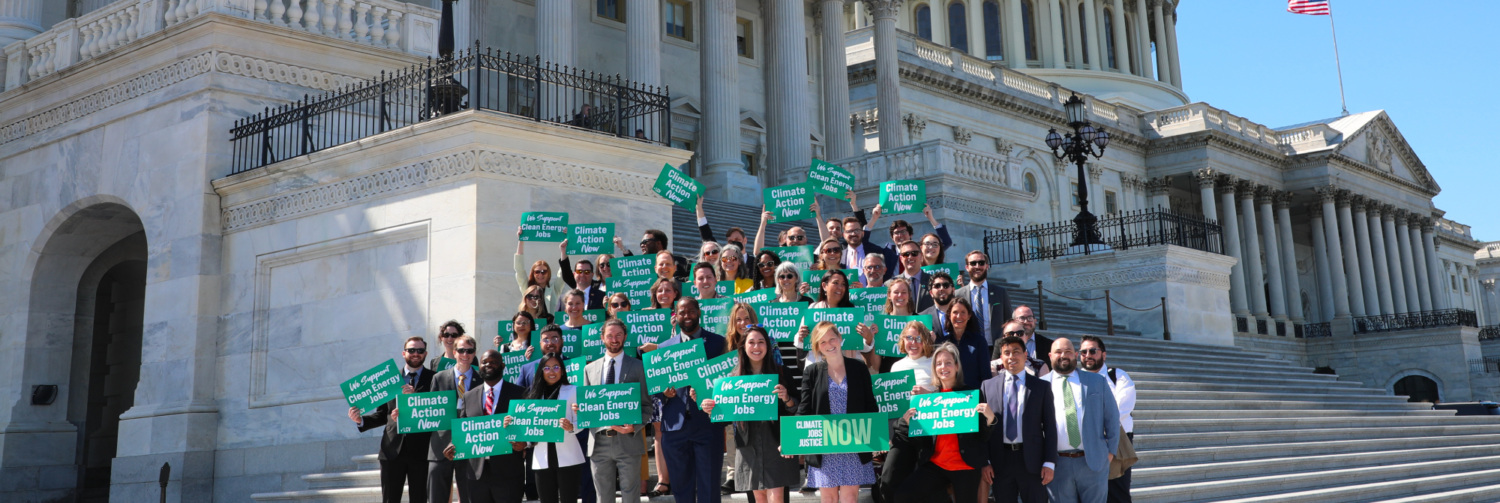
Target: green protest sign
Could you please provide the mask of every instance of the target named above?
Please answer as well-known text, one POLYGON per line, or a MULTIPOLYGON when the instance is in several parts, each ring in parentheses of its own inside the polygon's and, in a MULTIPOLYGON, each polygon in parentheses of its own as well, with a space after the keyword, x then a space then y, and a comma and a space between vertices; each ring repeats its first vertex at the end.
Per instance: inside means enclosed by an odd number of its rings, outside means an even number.
POLYGON ((763 202, 766 210, 773 215, 770 223, 804 220, 815 216, 810 207, 814 201, 815 194, 811 188, 806 184, 799 183, 779 186, 763 189, 763 202))
POLYGON ((976 433, 979 427, 977 419, 978 390, 914 395, 911 400, 911 407, 918 411, 910 423, 910 436, 934 436, 948 434, 976 433))
POLYGON ((680 170, 665 163, 653 187, 653 191, 664 198, 678 205, 691 209, 695 207, 697 199, 701 196, 704 186, 680 170))
POLYGON ((853 288, 849 289, 848 294, 851 302, 857 307, 862 308, 867 312, 876 314, 883 313, 888 293, 888 289, 884 287, 874 287, 872 288, 853 288))
POLYGON ((605 309, 589 309, 582 312, 581 315, 587 323, 602 323, 608 316, 608 311, 605 309))
POLYGON ((731 374, 738 365, 738 351, 728 351, 722 355, 708 360, 702 365, 695 369, 695 373, 700 382, 694 386, 703 386, 698 390, 702 392, 718 380, 731 374))
POLYGON ((872 376, 872 387, 880 412, 889 414, 889 417, 893 418, 901 416, 910 408, 911 391, 916 384, 915 373, 912 369, 903 371, 878 374, 872 376))
POLYGON ((701 314, 700 323, 703 329, 718 334, 726 334, 730 319, 730 312, 735 301, 729 297, 721 297, 713 299, 704 299, 699 301, 701 314))
POLYGON ((660 343, 670 337, 672 333, 671 310, 665 308, 660 309, 637 311, 626 311, 617 313, 617 317, 626 325, 630 340, 635 343, 631 346, 652 343, 660 343))
POLYGON ((456 365, 456 360, 451 358, 445 357, 441 357, 438 362, 436 366, 436 371, 440 372, 444 370, 448 370, 456 365))
POLYGON ((564 367, 569 384, 581 386, 586 382, 586 378, 584 370, 589 360, 581 357, 564 360, 564 367))
MULTIPOLYGON (((588 361, 596 359, 603 355, 605 351, 601 335, 603 322, 586 325, 576 332, 578 343, 575 349, 570 348, 568 343, 571 335, 568 331, 564 331, 564 355, 571 357, 581 357, 588 361)), ((627 347, 629 338, 627 335, 627 347)))
POLYGON ((843 335, 841 349, 858 351, 864 349, 864 340, 856 331, 856 326, 864 321, 868 314, 862 308, 826 308, 824 309, 807 309, 804 314, 804 323, 810 330, 819 323, 825 321, 834 323, 839 332, 843 335))
POLYGON ((395 398, 401 391, 404 383, 400 371, 393 360, 388 359, 340 384, 340 388, 348 404, 366 414, 374 410, 382 404, 395 398))
POLYGON ((756 304, 772 302, 776 297, 776 293, 774 288, 765 288, 734 295, 733 298, 736 302, 740 302, 748 304, 756 304))
POLYGON ((703 339, 696 339, 688 342, 660 348, 645 354, 644 363, 648 393, 654 394, 662 393, 665 389, 697 384, 697 376, 694 370, 706 361, 703 339))
MULTIPOLYGON (((820 291, 822 279, 831 271, 825 270, 802 270, 802 281, 808 283, 809 287, 808 295, 816 299, 820 291)), ((857 271, 853 269, 841 269, 849 283, 845 283, 847 287, 858 278, 857 271)))
POLYGON ((625 293, 633 308, 640 309, 650 306, 650 287, 658 280, 654 270, 655 256, 630 256, 611 259, 610 264, 613 275, 605 282, 610 293, 621 292, 625 293))
POLYGON ((777 405, 778 399, 773 388, 778 384, 779 376, 772 375, 753 375, 718 379, 712 386, 715 405, 709 420, 713 422, 752 421, 776 420, 780 414, 777 405))
POLYGON ((525 350, 510 352, 504 352, 501 354, 504 365, 502 376, 502 380, 513 383, 518 382, 521 372, 522 366, 533 360, 539 359, 542 355, 539 347, 537 350, 533 351, 534 357, 528 357, 525 350))
POLYGON ((797 266, 799 270, 805 270, 810 269, 813 263, 816 252, 813 245, 801 246, 763 247, 762 250, 769 250, 777 254, 778 258, 783 262, 790 262, 797 266))
POLYGON ((796 455, 875 452, 888 450, 890 446, 887 413, 793 416, 780 418, 781 455, 796 455))
POLYGON ((634 255, 614 258, 610 260, 610 266, 612 273, 612 278, 617 277, 648 277, 654 280, 656 276, 654 269, 656 259, 654 255, 634 255))
POLYGON ((906 355, 901 348, 900 339, 901 333, 909 322, 917 321, 927 326, 929 330, 935 332, 931 315, 900 316, 877 314, 874 318, 873 322, 877 329, 874 342, 874 349, 879 355, 887 357, 902 357, 906 355))
MULTIPOLYGON (((583 338, 587 337, 587 328, 594 327, 593 339, 596 345, 602 346, 602 342, 600 342, 597 332, 602 327, 602 323, 596 323, 594 324, 586 325, 580 329, 563 328, 561 334, 563 342, 562 353, 565 358, 572 358, 584 355, 584 346, 586 345, 583 338)), ((539 346, 540 340, 538 335, 531 340, 539 346)))
MULTIPOLYGON (((728 297, 734 294, 734 280, 716 282, 715 287, 716 297, 728 297)), ((682 297, 699 298, 699 293, 697 286, 693 282, 683 283, 680 290, 682 297)), ((696 270, 696 264, 692 268, 696 270)), ((693 277, 691 273, 689 277, 693 277)))
POLYGON ((926 205, 925 181, 919 180, 899 180, 880 183, 879 202, 883 215, 887 215, 922 212, 926 205))
POLYGON ((457 417, 457 394, 450 391, 439 391, 437 392, 402 394, 398 400, 398 433, 402 434, 438 431, 448 429, 450 420, 457 417))
POLYGON ((846 193, 854 188, 855 177, 848 171, 838 166, 819 159, 813 159, 808 174, 807 184, 811 186, 815 193, 828 195, 840 200, 846 200, 846 193))
POLYGON ((568 224, 569 215, 564 212, 523 212, 521 220, 521 233, 519 237, 519 241, 560 242, 567 238, 568 224))
POLYGON ((500 414, 472 418, 456 419, 450 420, 451 438, 456 451, 454 460, 461 460, 508 454, 512 453, 511 441, 507 438, 509 433, 504 424, 505 414, 500 414))
MULTIPOLYGON (((501 320, 498 324, 498 335, 502 336, 503 340, 507 341, 513 336, 514 330, 514 321, 513 320, 501 320)), ((534 342, 539 340, 540 331, 544 324, 541 320, 534 320, 533 327, 530 340, 534 342)))
POLYGON ((954 263, 942 263, 924 266, 921 269, 924 275, 931 274, 941 271, 949 275, 953 282, 956 289, 965 278, 961 265, 954 263))
POLYGON ((803 321, 803 313, 807 308, 807 304, 800 302, 788 302, 784 303, 774 303, 754 304, 753 306, 756 310, 757 318, 770 335, 780 341, 793 341, 803 321))
POLYGON ((568 226, 566 255, 588 255, 613 252, 613 240, 615 236, 615 223, 597 223, 595 224, 572 224, 568 226))
POLYGON ((577 417, 578 423, 575 427, 581 429, 623 425, 642 424, 644 419, 641 408, 640 383, 623 383, 618 384, 587 386, 578 386, 578 408, 577 417))
POLYGON ((509 414, 513 419, 507 430, 511 441, 524 442, 563 442, 565 433, 560 422, 566 416, 567 400, 511 400, 509 414))

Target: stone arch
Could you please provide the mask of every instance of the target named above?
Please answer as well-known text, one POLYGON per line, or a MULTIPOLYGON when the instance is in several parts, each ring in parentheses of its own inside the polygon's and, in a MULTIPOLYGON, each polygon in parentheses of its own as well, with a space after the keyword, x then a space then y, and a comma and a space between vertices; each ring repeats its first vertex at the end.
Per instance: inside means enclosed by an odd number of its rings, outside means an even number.
POLYGON ((1421 369, 1411 368, 1398 371, 1388 378, 1385 384, 1384 388, 1393 392, 1397 383, 1406 377, 1415 376, 1426 378, 1436 385, 1437 399, 1441 402, 1446 395, 1444 382, 1442 378, 1431 372, 1421 369))

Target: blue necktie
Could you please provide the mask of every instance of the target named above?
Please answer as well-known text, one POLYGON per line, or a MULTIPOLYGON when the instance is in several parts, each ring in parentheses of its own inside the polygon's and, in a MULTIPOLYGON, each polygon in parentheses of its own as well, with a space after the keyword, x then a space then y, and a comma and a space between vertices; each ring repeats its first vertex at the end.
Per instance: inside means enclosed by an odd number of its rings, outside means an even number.
POLYGON ((1009 378, 1011 386, 1010 392, 1007 398, 1007 417, 1005 418, 1006 424, 1006 440, 1019 440, 1018 398, 1019 390, 1019 378, 1015 375, 1011 375, 1009 378))

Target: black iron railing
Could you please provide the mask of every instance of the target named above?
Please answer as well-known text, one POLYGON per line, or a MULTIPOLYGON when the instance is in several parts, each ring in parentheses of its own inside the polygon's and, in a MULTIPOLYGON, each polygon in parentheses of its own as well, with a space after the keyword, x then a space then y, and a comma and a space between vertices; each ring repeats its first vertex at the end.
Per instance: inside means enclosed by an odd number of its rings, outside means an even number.
POLYGON ((232 131, 232 175, 464 110, 486 110, 666 145, 670 138, 670 101, 667 89, 638 84, 620 78, 542 62, 536 57, 480 49, 476 46, 448 60, 431 61, 315 97, 310 97, 237 121, 232 131), (444 84, 459 83, 467 93, 445 100, 444 84))
MULTIPOLYGON (((1197 215, 1180 213, 1164 208, 1152 208, 1116 214, 1099 219, 1097 225, 1102 241, 1113 249, 1127 249, 1135 247, 1171 244, 1214 253, 1222 253, 1221 228, 1217 223, 1197 215)), ((1066 221, 997 230, 986 231, 985 245, 994 264, 1019 263, 1054 259, 1067 256, 1099 253, 1100 247, 1072 246, 1077 226, 1071 221, 1066 221)))
POLYGON ((1355 334, 1419 329, 1441 327, 1461 326, 1478 327, 1477 315, 1474 311, 1459 309, 1440 310, 1404 313, 1391 315, 1384 315, 1357 317, 1353 319, 1354 329, 1355 334))
POLYGON ((1481 327, 1479 332, 1478 339, 1481 341, 1495 340, 1500 339, 1500 325, 1491 325, 1489 326, 1481 327))
POLYGON ((1327 322, 1321 323, 1313 323, 1304 325, 1304 336, 1309 339, 1314 338, 1331 337, 1332 333, 1331 328, 1331 323, 1327 322))
POLYGON ((1500 373, 1500 358, 1485 358, 1481 359, 1468 359, 1471 373, 1500 373))

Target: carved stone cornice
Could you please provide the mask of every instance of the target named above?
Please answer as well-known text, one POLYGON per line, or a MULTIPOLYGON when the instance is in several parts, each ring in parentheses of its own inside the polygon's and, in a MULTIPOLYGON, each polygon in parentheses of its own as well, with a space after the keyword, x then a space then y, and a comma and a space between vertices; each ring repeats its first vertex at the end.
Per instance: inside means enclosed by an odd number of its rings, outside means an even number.
POLYGON ((899 9, 903 0, 862 0, 873 17, 877 19, 884 18, 896 19, 899 13, 899 9))
POLYGON ((1254 199, 1258 185, 1249 180, 1242 179, 1237 181, 1235 185, 1237 198, 1243 200, 1254 199))
POLYGON ((1352 213, 1364 213, 1368 199, 1362 195, 1355 194, 1350 197, 1350 205, 1352 213))
POLYGON ((1262 144, 1256 143, 1216 130, 1206 130, 1149 140, 1149 149, 1153 155, 1167 154, 1176 152, 1197 150, 1207 148, 1218 148, 1231 152, 1251 157, 1268 167, 1279 170, 1286 170, 1291 157, 1284 151, 1262 144))
POLYGON ((1255 190, 1255 195, 1257 204, 1262 205, 1269 205, 1273 203, 1279 191, 1267 186, 1262 185, 1257 187, 1255 190))
POLYGON ((1283 191, 1277 191, 1274 200, 1274 205, 1277 210, 1290 209, 1293 197, 1291 192, 1283 191))
MULTIPOLYGON (((927 200, 934 209, 949 209, 1006 222, 1010 225, 1017 225, 1024 222, 1024 212, 1020 209, 977 200, 947 195, 935 195, 927 200)), ((1003 228, 1008 225, 996 225, 1003 228)))

